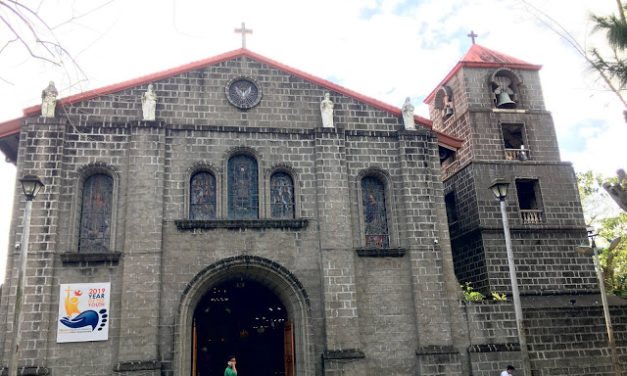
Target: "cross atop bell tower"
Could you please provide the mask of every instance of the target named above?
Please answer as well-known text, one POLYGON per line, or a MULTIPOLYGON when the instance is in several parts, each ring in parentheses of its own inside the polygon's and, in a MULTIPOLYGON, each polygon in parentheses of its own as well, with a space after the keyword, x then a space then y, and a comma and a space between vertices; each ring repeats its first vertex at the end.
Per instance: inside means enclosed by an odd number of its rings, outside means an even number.
POLYGON ((243 22, 242 21, 241 28, 237 28, 234 30, 236 34, 237 33, 241 33, 242 35, 242 48, 246 48, 246 34, 252 34, 253 30, 251 29, 246 29, 245 27, 245 23, 243 22))

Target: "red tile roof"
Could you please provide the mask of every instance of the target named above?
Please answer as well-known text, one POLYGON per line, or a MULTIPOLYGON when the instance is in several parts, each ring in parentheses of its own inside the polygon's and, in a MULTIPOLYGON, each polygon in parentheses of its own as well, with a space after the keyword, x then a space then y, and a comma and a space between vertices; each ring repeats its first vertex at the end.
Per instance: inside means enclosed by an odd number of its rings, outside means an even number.
POLYGON ((437 90, 446 83, 463 67, 490 68, 499 68, 504 67, 513 69, 532 70, 540 70, 542 65, 534 65, 521 60, 476 44, 473 44, 467 52, 449 73, 425 99, 423 103, 429 103, 434 97, 437 90))
POLYGON ((10 120, 0 123, 0 138, 11 135, 17 133, 19 133, 21 126, 21 122, 24 118, 18 118, 10 120))
MULTIPOLYGON (((275 68, 343 95, 350 97, 374 107, 400 117, 402 116, 401 109, 361 94, 341 86, 270 59, 246 49, 242 48, 206 59, 194 62, 174 68, 151 74, 134 79, 107 86, 62 98, 57 101, 57 106, 65 106, 117 92, 191 71, 200 69, 229 60, 241 57, 247 57, 275 68)), ((38 115, 42 109, 40 104, 23 109, 24 117, 0 123, 0 135, 6 135, 19 132, 19 127, 15 128, 16 121, 20 121, 26 117, 38 115)), ((456 149, 461 146, 464 140, 454 137, 436 131, 439 142, 456 149)), ((415 121, 424 127, 432 129, 432 121, 423 117, 415 115, 415 121)))

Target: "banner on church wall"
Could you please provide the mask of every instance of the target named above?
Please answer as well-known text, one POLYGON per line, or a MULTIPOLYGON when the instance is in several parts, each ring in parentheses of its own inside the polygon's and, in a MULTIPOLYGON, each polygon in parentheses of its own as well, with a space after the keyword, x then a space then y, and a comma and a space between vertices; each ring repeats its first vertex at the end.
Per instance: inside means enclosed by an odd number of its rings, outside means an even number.
POLYGON ((60 284, 59 307, 59 312, 57 336, 57 343, 72 342, 103 341, 108 339, 109 320, 110 286, 110 282, 104 283, 87 283, 65 284, 60 284))

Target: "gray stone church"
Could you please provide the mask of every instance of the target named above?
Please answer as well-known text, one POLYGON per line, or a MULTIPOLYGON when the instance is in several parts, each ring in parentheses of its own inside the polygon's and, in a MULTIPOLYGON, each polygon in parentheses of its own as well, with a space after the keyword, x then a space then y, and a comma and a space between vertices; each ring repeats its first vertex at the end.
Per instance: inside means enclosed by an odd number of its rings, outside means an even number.
MULTIPOLYGON (((411 115, 415 128, 408 126, 404 111, 244 49, 58 100, 54 103, 26 108, 22 118, 0 123, 0 150, 18 167, 18 176, 38 175, 46 186, 33 201, 17 366, 20 375, 223 375, 229 356, 236 356, 239 376, 387 375, 497 375, 511 363, 522 376, 523 361, 512 301, 466 302, 459 285, 468 282, 479 292, 512 294, 499 203, 487 188, 495 177, 510 182, 507 204, 531 370, 534 375, 615 375, 592 259, 573 252, 587 237, 572 165, 561 161, 551 116, 544 106, 537 66, 475 44, 427 98, 431 120, 411 115), (108 335, 91 340, 62 339, 77 333, 88 337, 99 331, 108 335), (87 309, 77 305, 89 294, 89 304, 107 309, 87 309)), ((16 187, 7 272, 0 303, 0 365, 6 374, 11 358, 20 249, 25 198, 16 187)), ((614 333, 624 373, 627 369, 627 304, 618 298, 610 301, 614 333)))

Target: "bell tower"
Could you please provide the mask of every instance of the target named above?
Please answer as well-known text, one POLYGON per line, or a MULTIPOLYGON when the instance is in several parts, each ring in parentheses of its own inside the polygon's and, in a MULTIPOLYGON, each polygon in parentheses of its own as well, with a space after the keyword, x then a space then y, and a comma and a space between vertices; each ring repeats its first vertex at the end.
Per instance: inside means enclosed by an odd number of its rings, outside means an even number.
POLYGON ((586 239, 586 232, 573 169, 570 163, 561 161, 551 114, 545 108, 538 72, 541 67, 474 44, 424 102, 428 104, 434 129, 466 140, 461 148, 455 151, 440 147, 440 154, 446 206, 456 275, 460 283, 471 282, 474 288, 483 292, 511 293, 504 238, 498 202, 487 188, 495 178, 502 178, 511 183, 506 201, 519 286, 522 295, 578 293, 596 291, 596 281, 593 267, 587 258, 575 254, 573 249, 586 239))

